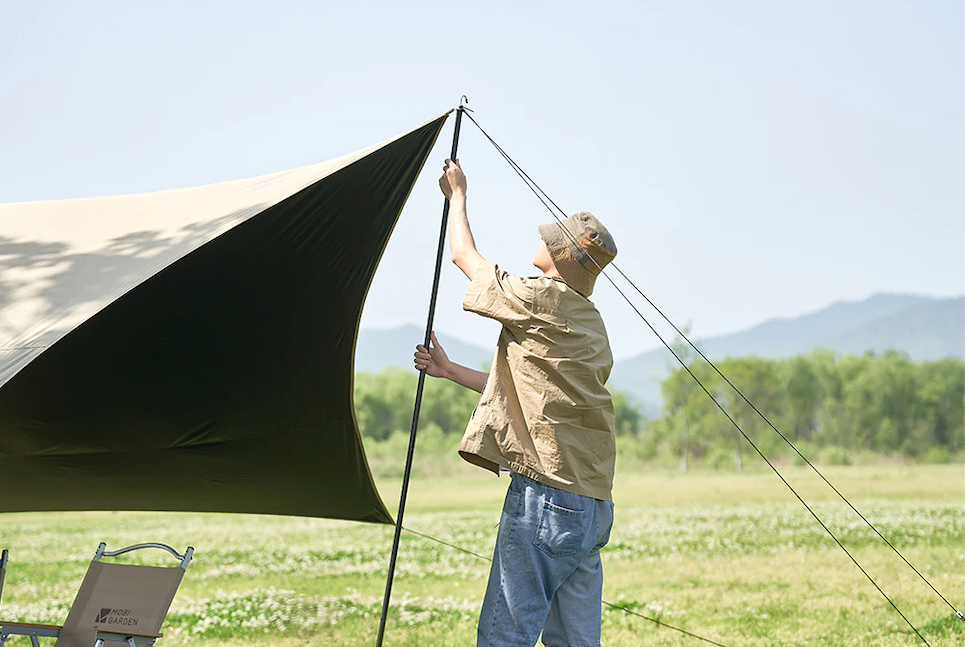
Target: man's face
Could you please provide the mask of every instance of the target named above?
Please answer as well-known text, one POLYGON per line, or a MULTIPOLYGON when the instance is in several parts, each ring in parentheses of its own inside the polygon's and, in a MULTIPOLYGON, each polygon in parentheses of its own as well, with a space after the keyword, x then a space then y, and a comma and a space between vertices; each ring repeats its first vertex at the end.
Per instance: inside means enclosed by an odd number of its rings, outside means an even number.
POLYGON ((552 259, 544 242, 541 242, 537 250, 533 260, 533 265, 545 273, 554 266, 552 259))

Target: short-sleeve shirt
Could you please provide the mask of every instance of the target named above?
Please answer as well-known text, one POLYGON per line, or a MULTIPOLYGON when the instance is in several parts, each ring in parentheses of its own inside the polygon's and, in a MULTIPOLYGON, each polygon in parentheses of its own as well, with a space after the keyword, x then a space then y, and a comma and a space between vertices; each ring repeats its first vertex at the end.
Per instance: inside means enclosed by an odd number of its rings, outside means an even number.
POLYGON ((603 320, 593 303, 560 280, 546 277, 524 278, 512 275, 489 262, 480 262, 463 302, 464 309, 501 322, 502 326, 489 377, 458 452, 467 461, 498 473, 501 466, 553 487, 602 500, 611 500, 615 458, 615 418, 611 397, 605 386, 613 361, 603 320))

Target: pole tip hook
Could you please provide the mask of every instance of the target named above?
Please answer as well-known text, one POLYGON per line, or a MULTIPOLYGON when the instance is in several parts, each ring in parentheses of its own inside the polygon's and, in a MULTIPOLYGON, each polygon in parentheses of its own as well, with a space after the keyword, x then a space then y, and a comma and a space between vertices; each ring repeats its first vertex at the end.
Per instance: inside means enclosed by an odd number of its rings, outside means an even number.
POLYGON ((461 95, 461 97, 459 103, 459 108, 461 109, 466 107, 466 106, 469 102, 468 97, 465 95, 461 95))

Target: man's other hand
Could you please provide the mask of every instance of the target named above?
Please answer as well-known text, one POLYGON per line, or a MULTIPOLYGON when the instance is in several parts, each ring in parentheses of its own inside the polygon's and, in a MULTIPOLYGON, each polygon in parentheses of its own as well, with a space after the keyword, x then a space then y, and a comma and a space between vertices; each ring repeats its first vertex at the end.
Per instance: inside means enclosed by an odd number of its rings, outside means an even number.
POLYGON ((433 377, 446 378, 448 377, 450 361, 441 345, 439 343, 433 330, 431 333, 431 349, 427 350, 422 344, 417 345, 414 355, 414 363, 417 370, 425 370, 428 375, 433 377))

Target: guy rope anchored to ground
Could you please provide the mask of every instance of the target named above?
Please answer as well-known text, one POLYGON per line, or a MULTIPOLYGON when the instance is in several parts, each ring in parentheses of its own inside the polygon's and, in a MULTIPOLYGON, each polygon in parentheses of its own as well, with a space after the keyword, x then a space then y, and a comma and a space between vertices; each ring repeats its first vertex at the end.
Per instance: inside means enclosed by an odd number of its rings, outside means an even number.
MULTIPOLYGON (((477 645, 534 645, 542 631, 544 645, 600 644, 601 602, 711 644, 721 644, 602 600, 602 572, 599 550, 608 541, 613 509, 611 498, 614 457, 612 406, 604 384, 613 362, 600 315, 589 299, 596 277, 602 274, 672 354, 729 421, 926 646, 926 639, 724 408, 604 269, 609 264, 677 332, 851 509, 964 621, 964 616, 881 533, 613 262, 617 250, 607 230, 591 213, 568 216, 484 130, 461 103, 458 110, 453 148, 439 183, 446 197, 429 318, 424 343, 416 348, 415 363, 420 379, 378 644, 382 638, 395 561, 425 375, 450 379, 483 394, 459 450, 467 461, 494 471, 510 470, 512 477, 502 514, 489 581, 477 633, 477 645), (555 222, 538 228, 542 242, 533 261, 544 275, 529 279, 513 276, 483 258, 475 248, 466 213, 466 179, 455 157, 462 114, 466 115, 553 215, 555 222), (503 324, 492 371, 488 374, 451 362, 431 332, 449 205, 454 205, 454 221, 450 236, 452 260, 472 282, 462 307, 503 324), (587 429, 604 432, 588 443, 587 429)), ((480 557, 477 553, 411 530, 415 534, 480 557)))

